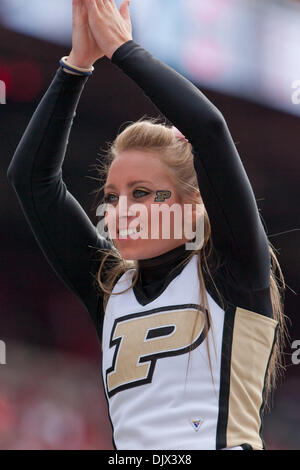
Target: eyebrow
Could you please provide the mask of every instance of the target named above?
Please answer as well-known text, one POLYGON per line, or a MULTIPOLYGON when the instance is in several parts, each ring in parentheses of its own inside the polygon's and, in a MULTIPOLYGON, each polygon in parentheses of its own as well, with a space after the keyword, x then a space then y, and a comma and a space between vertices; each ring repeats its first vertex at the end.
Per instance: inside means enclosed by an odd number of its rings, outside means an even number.
MULTIPOLYGON (((143 180, 134 180, 136 181, 132 181, 127 184, 127 185, 129 188, 135 185, 136 184, 144 183, 153 184, 149 181, 143 180)), ((104 186, 104 189, 113 188, 111 189, 116 188, 113 184, 109 184, 104 186)))

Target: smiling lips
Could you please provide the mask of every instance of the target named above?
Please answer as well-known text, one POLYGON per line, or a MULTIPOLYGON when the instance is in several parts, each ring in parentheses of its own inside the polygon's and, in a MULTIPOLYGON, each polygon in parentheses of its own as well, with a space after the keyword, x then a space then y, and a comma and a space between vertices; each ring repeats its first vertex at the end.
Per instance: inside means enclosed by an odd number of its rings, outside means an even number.
POLYGON ((127 238, 134 234, 135 234, 139 233, 142 229, 140 225, 137 228, 133 229, 134 228, 118 229, 117 233, 118 235, 118 239, 121 235, 122 238, 127 238))

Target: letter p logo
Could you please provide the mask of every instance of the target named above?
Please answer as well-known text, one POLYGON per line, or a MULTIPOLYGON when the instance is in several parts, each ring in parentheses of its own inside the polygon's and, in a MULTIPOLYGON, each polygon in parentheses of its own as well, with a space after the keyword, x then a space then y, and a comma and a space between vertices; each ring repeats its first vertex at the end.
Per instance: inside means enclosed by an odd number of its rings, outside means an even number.
POLYGON ((185 307, 172 307, 165 311, 156 311, 133 314, 116 320, 111 334, 110 347, 115 347, 115 351, 112 365, 106 372, 107 391, 110 397, 120 391, 151 382, 157 360, 172 356, 189 353, 190 348, 194 349, 202 343, 208 331, 204 331, 204 317, 203 308, 201 307, 201 313, 192 305, 185 307))
POLYGON ((157 190, 156 192, 156 196, 154 200, 154 202, 164 202, 165 200, 166 199, 171 197, 171 192, 168 190, 157 190))

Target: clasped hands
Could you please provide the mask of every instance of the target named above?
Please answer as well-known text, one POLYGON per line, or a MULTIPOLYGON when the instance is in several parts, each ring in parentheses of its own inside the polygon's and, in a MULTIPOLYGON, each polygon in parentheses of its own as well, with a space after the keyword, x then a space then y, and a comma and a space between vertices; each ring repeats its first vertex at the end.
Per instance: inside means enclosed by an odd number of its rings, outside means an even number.
POLYGON ((132 27, 129 9, 129 4, 130 0, 124 0, 121 5, 119 11, 114 0, 73 0, 72 5, 72 49, 69 55, 68 60, 70 63, 79 67, 88 68, 105 55, 110 59, 115 51, 123 44, 132 39, 132 27))

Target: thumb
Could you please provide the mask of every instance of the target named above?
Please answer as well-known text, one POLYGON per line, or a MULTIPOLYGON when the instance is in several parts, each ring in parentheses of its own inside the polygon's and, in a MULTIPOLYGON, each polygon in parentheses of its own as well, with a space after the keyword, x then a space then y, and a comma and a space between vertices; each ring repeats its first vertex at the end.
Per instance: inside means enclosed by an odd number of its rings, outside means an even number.
POLYGON ((125 21, 130 23, 130 14, 129 10, 130 0, 124 0, 120 7, 120 13, 122 17, 125 21))

